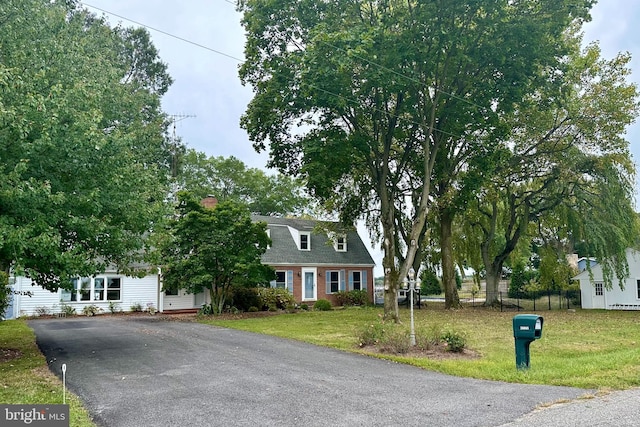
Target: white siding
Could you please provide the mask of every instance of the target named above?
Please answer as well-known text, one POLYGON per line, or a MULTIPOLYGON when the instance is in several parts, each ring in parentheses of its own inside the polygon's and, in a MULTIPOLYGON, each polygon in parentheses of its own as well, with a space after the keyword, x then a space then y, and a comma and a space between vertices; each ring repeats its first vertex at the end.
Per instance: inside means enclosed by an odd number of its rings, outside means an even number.
POLYGON ((636 310, 640 310, 640 300, 637 294, 637 280, 640 280, 640 253, 629 248, 626 253, 630 276, 623 281, 624 289, 621 289, 617 278, 613 278, 612 289, 610 290, 604 289, 604 295, 599 297, 595 297, 594 283, 599 282, 603 282, 603 275, 601 265, 596 265, 592 268, 593 280, 591 280, 587 271, 584 271, 575 277, 580 283, 582 302, 582 308, 588 309, 595 308, 636 310))
POLYGON ((45 309, 53 314, 59 312, 60 292, 51 292, 40 287, 32 285, 31 279, 24 277, 16 277, 15 282, 15 289, 20 293, 14 296, 14 302, 16 313, 16 317, 23 316, 31 316, 36 315, 38 308, 45 309), (25 295, 30 292, 31 296, 25 295))
MULTIPOLYGON (((21 293, 15 297, 16 312, 18 316, 36 316, 40 307, 46 308, 52 315, 60 312, 61 291, 51 292, 39 286, 33 286, 30 279, 23 277, 16 277, 15 288, 21 293), (22 295, 27 292, 31 292, 32 296, 22 295)), ((121 299, 116 302, 120 311, 131 311, 131 305, 139 304, 146 310, 149 304, 153 304, 154 308, 158 309, 158 276, 154 274, 139 278, 129 277, 108 272, 104 276, 121 278, 121 299)), ((92 304, 98 307, 104 312, 109 312, 109 301, 67 301, 66 304, 75 308, 77 314, 81 314, 84 307, 92 304)))
POLYGON ((195 306, 195 294, 188 294, 181 290, 180 290, 178 295, 174 296, 170 295, 164 295, 163 300, 163 310, 179 310, 184 309, 201 308, 195 306))

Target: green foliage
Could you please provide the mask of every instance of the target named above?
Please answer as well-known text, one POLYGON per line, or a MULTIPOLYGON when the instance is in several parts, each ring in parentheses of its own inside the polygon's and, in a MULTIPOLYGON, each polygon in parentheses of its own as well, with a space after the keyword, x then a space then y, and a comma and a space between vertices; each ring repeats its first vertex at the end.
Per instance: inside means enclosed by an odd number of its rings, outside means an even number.
MULTIPOLYGON (((531 93, 539 99, 538 85, 566 69, 565 58, 570 49, 566 34, 571 26, 578 26, 588 17, 589 3, 570 0, 540 0, 534 7, 546 13, 534 13, 530 2, 453 1, 449 2, 356 2, 345 0, 324 2, 311 8, 289 3, 248 0, 238 4, 246 34, 245 57, 239 72, 242 83, 253 86, 254 96, 240 122, 258 151, 270 150, 270 166, 305 180, 310 193, 348 223, 363 216, 373 232, 385 242, 385 264, 397 277, 394 261, 402 248, 411 248, 425 233, 427 217, 435 200, 439 211, 465 209, 493 170, 503 148, 497 141, 510 130, 503 119, 510 116, 516 103, 531 93), (411 193, 413 210, 407 210, 404 194, 411 193), (440 196, 432 192, 442 189, 440 196)), ((385 293, 387 315, 398 317, 395 291, 385 293)), ((400 269, 404 275, 414 260, 414 251, 408 250, 400 269)))
POLYGON ((313 309, 317 311, 328 311, 332 310, 332 306, 331 302, 325 299, 318 299, 314 304, 313 309))
POLYGON ((93 304, 89 305, 87 305, 83 307, 82 312, 84 315, 89 316, 94 316, 103 310, 97 306, 93 304))
POLYGON ((300 306, 300 309, 306 311, 310 310, 309 309, 309 308, 308 304, 304 303, 303 302, 300 306))
POLYGON ((530 284, 537 282, 538 272, 535 270, 528 268, 523 260, 518 260, 514 265, 512 270, 508 292, 508 297, 513 298, 524 296, 526 291, 530 289, 530 284))
POLYGON ((0 271, 0 319, 1 321, 5 312, 8 308, 11 297, 12 299, 11 289, 9 286, 8 279, 9 277, 7 273, 3 271, 0 271))
POLYGON ((51 314, 51 310, 49 307, 43 306, 36 306, 35 309, 36 316, 40 317, 44 316, 48 316, 51 314))
POLYGON ((350 291, 339 291, 335 294, 338 305, 343 306, 363 306, 369 303, 368 295, 366 290, 352 290, 350 291))
POLYGON ((61 301, 60 306, 60 313, 66 317, 67 316, 71 316, 76 314, 76 309, 72 306, 61 301))
POLYGON ((460 333, 453 331, 447 331, 443 333, 441 338, 444 342, 448 351, 455 352, 462 352, 466 345, 466 338, 460 333))
POLYGON ((231 290, 231 304, 241 311, 248 311, 252 307, 257 307, 262 305, 262 301, 258 293, 257 288, 252 288, 240 285, 234 285, 231 290))
POLYGON ((198 316, 210 316, 214 314, 214 311, 211 304, 203 304, 201 308, 197 311, 198 316))
POLYGON ((246 311, 251 312, 256 312, 260 311, 258 307, 254 306, 250 306, 248 310, 246 311))
POLYGON ((385 332, 385 322, 372 322, 359 329, 356 333, 356 338, 359 346, 362 347, 377 345, 383 339, 385 332))
POLYGON ((10 265, 19 269, 41 286, 53 291, 70 275, 89 276, 104 270, 107 265, 113 265, 124 271, 142 253, 152 226, 157 227, 163 217, 168 175, 166 130, 167 122, 160 108, 160 96, 171 82, 164 64, 158 60, 145 29, 111 29, 103 19, 90 14, 70 1, 3 0, 0 5, 2 59, 0 63, 0 189, 0 271, 7 271, 10 265))
POLYGON ((114 301, 110 301, 108 307, 111 314, 113 314, 117 313, 121 311, 119 303, 114 301))
POLYGON ((141 304, 139 303, 135 303, 130 306, 130 311, 133 312, 142 312, 143 310, 143 308, 141 304))
POLYGON ((234 157, 225 158, 221 157, 207 157, 204 153, 189 149, 182 160, 182 168, 178 177, 179 186, 183 189, 188 191, 198 198, 203 198, 213 194, 220 201, 233 201, 247 205, 250 211, 255 214, 266 215, 286 215, 299 214, 307 211, 311 203, 304 194, 302 182, 284 175, 268 175, 262 170, 247 167, 242 161, 234 157))
POLYGON ((440 295, 442 292, 442 287, 440 281, 434 271, 428 268, 424 268, 420 274, 421 286, 421 295, 440 295))
POLYGON ((260 300, 260 307, 265 310, 275 310, 279 309, 284 310, 289 304, 295 304, 295 300, 291 294, 289 293, 287 289, 277 288, 257 288, 256 290, 260 300))
POLYGON ((209 292, 214 315, 222 312, 230 295, 232 285, 253 286, 267 284, 276 276, 272 268, 261 263, 261 257, 270 242, 266 232, 266 223, 252 223, 249 211, 245 206, 232 201, 220 202, 213 208, 204 208, 198 199, 188 192, 178 192, 177 217, 169 224, 168 237, 161 245, 161 252, 165 265, 164 280, 167 287, 173 289, 185 289, 190 293, 209 292))

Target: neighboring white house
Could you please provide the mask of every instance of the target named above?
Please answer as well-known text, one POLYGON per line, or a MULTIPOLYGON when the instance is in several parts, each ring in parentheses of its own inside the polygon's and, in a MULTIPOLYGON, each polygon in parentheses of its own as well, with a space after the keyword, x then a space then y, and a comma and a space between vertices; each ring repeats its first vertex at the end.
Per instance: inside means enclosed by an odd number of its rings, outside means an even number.
POLYGON ((574 277, 574 280, 578 280, 580 284, 582 308, 587 309, 605 309, 640 310, 640 252, 633 249, 627 249, 626 254, 627 260, 629 267, 629 276, 624 280, 623 285, 624 289, 620 289, 618 280, 614 278, 611 291, 605 288, 601 264, 592 265, 591 269, 592 275, 592 279, 586 270, 574 277))

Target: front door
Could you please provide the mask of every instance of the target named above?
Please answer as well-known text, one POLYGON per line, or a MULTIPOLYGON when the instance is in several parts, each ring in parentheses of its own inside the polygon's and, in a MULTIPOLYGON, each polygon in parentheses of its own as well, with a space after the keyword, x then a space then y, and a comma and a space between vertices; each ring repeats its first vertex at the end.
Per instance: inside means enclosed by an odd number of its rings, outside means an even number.
POLYGON ((308 268, 306 269, 302 269, 303 285, 302 289, 303 293, 302 297, 303 301, 313 301, 317 300, 317 273, 315 268, 308 268))

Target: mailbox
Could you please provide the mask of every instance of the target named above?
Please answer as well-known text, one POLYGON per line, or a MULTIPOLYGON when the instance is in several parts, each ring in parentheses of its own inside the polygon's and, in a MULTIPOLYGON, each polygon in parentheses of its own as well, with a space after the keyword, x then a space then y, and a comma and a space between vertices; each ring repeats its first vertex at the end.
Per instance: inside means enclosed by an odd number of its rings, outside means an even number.
POLYGON ((530 366, 530 354, 529 347, 531 342, 542 337, 543 319, 541 316, 530 314, 522 314, 514 316, 513 321, 513 330, 515 342, 516 362, 517 369, 528 369, 530 366))

